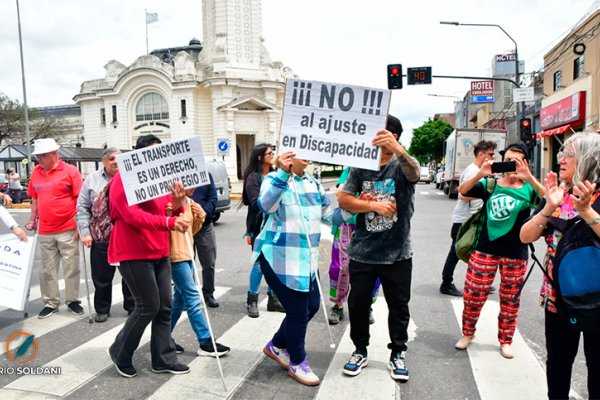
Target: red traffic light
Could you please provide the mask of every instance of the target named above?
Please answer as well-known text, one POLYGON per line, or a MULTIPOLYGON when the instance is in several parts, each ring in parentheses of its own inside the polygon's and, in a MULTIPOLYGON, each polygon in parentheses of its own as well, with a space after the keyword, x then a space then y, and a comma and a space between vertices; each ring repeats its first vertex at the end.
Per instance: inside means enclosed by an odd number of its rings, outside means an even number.
POLYGON ((399 68, 397 67, 392 67, 390 71, 391 74, 393 75, 397 75, 399 72, 399 68))
POLYGON ((522 119, 521 122, 521 126, 525 127, 529 127, 531 123, 532 122, 528 119, 522 119))

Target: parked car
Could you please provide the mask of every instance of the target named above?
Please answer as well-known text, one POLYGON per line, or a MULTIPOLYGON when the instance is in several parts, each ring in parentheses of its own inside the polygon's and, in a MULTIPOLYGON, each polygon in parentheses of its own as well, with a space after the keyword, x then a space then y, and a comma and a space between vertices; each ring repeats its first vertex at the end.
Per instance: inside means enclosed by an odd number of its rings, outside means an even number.
POLYGON ((212 160, 208 160, 207 164, 208 172, 212 175, 217 191, 217 203, 213 218, 213 222, 217 222, 221 215, 221 213, 231 208, 230 191, 231 188, 225 164, 222 160, 214 159, 212 160))
POLYGON ((431 176, 428 167, 420 167, 420 175, 419 182, 424 182, 428 184, 431 183, 431 176))
POLYGON ((445 170, 444 169, 440 169, 436 175, 435 181, 436 189, 438 189, 442 190, 443 188, 445 174, 445 170))

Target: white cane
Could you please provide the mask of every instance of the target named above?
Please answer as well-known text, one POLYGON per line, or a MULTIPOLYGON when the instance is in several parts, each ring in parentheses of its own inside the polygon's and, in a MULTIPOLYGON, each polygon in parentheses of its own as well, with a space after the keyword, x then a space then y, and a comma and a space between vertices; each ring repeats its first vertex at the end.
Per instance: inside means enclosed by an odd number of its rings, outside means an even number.
POLYGON ((306 223, 302 213, 302 208, 298 194, 293 172, 292 174, 292 180, 293 190, 300 214, 300 218, 309 247, 310 264, 311 272, 311 276, 313 271, 314 271, 319 292, 327 329, 330 339, 330 348, 335 348, 335 345, 330 327, 328 322, 328 318, 322 288, 320 282, 320 277, 318 273, 318 267, 314 264, 314 260, 312 254, 312 245, 306 223))
MULTIPOLYGON (((213 333, 210 321, 208 310, 202 295, 200 295, 201 300, 207 325, 211 338, 212 345, 215 352, 216 359, 224 390, 226 392, 228 391, 225 382, 225 380, 216 345, 215 337, 213 333)), ((201 292, 199 285, 199 278, 194 259, 194 255, 193 248, 190 241, 187 230, 184 234, 190 255, 191 260, 194 273, 195 282, 199 293, 201 292)))
POLYGON ((89 324, 93 323, 92 315, 92 311, 90 297, 90 293, 88 276, 87 271, 87 265, 85 253, 85 248, 82 241, 81 243, 81 251, 83 262, 83 267, 85 283, 87 296, 88 314, 89 318, 88 320, 89 324))

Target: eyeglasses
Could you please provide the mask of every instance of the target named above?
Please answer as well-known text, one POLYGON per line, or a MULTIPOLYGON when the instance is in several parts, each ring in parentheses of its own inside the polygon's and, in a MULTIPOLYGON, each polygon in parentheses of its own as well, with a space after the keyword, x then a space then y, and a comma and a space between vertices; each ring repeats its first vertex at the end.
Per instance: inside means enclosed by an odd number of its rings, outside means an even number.
POLYGON ((271 151, 264 154, 265 157, 273 156, 274 153, 271 151))
POLYGON ((561 151, 557 153, 557 159, 560 160, 564 158, 573 158, 575 157, 575 153, 572 151, 561 151))

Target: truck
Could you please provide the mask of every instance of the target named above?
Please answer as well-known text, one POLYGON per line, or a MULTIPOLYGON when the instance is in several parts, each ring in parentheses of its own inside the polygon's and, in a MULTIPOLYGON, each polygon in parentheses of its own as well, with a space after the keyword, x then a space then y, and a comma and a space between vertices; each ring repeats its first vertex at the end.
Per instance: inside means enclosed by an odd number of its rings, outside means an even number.
POLYGON ((498 151, 504 149, 506 145, 506 131, 495 129, 467 129, 457 128, 450 134, 446 140, 445 171, 444 180, 442 187, 443 191, 451 198, 457 198, 459 181, 461 173, 474 159, 473 149, 476 143, 482 140, 487 140, 496 143, 497 149, 495 160, 501 161, 498 151))

